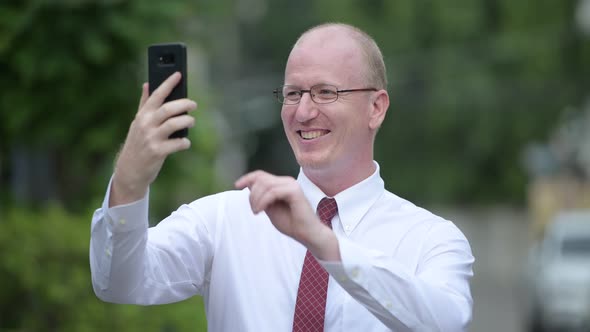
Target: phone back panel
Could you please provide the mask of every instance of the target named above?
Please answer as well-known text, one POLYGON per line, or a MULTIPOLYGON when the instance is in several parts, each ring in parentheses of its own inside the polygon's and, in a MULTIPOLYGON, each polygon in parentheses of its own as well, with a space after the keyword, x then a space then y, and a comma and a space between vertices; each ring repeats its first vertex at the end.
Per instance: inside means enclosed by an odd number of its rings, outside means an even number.
MULTIPOLYGON (((182 43, 167 43, 163 44, 156 44, 148 46, 148 70, 149 92, 150 96, 172 73, 179 71, 182 75, 182 79, 176 86, 165 100, 166 102, 187 97, 187 85, 186 81, 187 73, 187 57, 186 46, 182 43)), ((188 133, 188 128, 174 133, 170 137, 185 137, 188 133)))

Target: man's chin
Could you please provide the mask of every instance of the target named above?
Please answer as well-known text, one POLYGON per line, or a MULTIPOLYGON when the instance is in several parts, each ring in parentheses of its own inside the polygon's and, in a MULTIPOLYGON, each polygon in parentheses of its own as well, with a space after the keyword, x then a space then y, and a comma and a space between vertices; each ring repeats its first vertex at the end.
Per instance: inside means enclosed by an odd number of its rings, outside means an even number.
POLYGON ((300 157, 298 158, 297 159, 298 163, 302 168, 313 169, 318 169, 325 168, 327 164, 328 164, 326 159, 324 158, 316 158, 304 157, 300 157))

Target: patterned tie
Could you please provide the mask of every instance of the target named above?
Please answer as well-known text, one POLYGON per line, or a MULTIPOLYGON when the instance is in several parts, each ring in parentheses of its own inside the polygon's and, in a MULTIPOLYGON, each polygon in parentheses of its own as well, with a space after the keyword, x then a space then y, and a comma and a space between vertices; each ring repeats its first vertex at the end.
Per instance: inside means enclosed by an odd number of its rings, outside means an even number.
MULTIPOLYGON (((293 328, 293 332, 303 332, 324 331, 324 326, 325 310, 329 275, 327 271, 322 267, 308 250, 305 257, 300 281, 296 304, 294 317, 293 328)), ((319 202, 317 210, 317 214, 325 225, 331 227, 331 220, 337 212, 338 208, 335 199, 325 197, 319 202)))

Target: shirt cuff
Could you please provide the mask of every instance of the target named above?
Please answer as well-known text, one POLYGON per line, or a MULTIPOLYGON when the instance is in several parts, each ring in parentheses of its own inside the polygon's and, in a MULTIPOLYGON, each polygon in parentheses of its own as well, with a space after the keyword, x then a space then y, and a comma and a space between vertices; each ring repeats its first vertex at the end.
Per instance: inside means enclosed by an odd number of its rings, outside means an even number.
POLYGON ((113 233, 130 231, 135 229, 148 226, 149 193, 149 188, 144 197, 141 199, 132 203, 124 204, 109 208, 109 203, 112 183, 113 179, 111 177, 102 206, 106 220, 108 221, 110 228, 113 233))
POLYGON ((336 261, 328 261, 318 260, 321 266, 334 278, 341 284, 351 283, 351 282, 357 285, 364 285, 366 280, 361 268, 362 264, 366 265, 369 260, 370 259, 363 254, 363 249, 358 247, 356 244, 345 238, 338 238, 341 260, 340 262, 336 261))

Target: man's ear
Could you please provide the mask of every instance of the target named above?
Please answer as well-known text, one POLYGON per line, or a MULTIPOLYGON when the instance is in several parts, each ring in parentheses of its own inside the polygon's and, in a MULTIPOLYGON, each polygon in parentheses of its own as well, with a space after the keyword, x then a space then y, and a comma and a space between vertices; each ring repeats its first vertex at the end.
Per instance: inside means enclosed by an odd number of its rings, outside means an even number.
POLYGON ((373 96, 371 108, 369 116, 370 117, 369 122, 369 127, 373 130, 377 130, 381 125, 384 120, 387 110, 389 106, 389 98, 388 94, 386 90, 378 90, 373 96))

